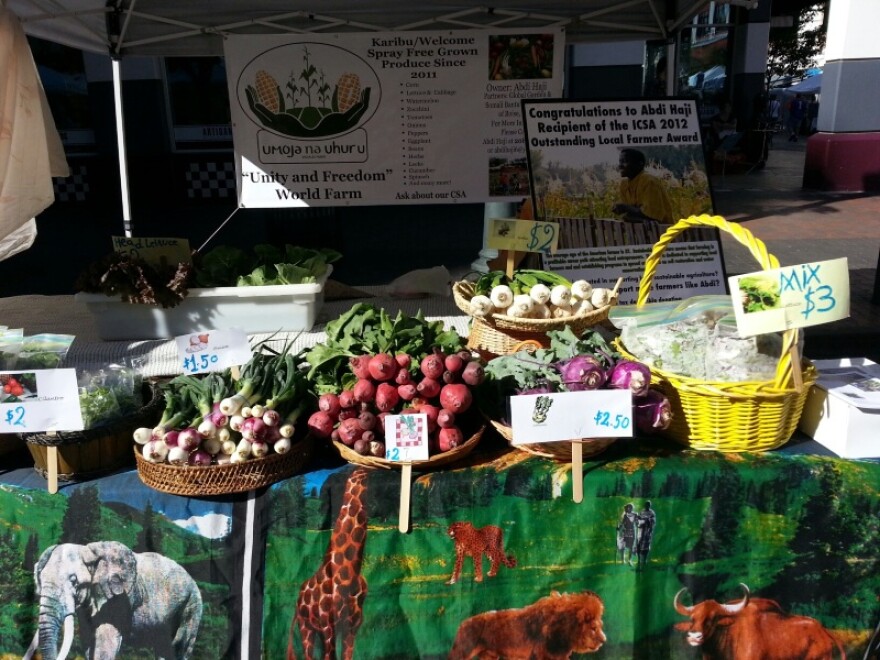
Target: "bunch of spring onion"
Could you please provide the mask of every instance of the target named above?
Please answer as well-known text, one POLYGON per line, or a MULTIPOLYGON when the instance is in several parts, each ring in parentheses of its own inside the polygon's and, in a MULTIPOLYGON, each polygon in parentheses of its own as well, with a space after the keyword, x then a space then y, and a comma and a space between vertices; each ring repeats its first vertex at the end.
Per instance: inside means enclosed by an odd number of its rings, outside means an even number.
POLYGON ((143 446, 142 455, 151 462, 203 466, 241 462, 263 457, 271 453, 282 454, 290 451, 297 419, 316 408, 315 396, 310 393, 304 371, 297 367, 296 358, 286 349, 279 354, 255 353, 249 362, 243 366, 238 380, 233 379, 230 370, 198 376, 181 375, 162 385, 165 407, 161 420, 155 428, 139 428, 134 433, 134 441, 143 446))
POLYGON ((497 313, 516 318, 532 318, 537 319, 564 318, 586 314, 609 304, 611 300, 611 291, 605 288, 595 287, 583 279, 572 282, 557 274, 538 270, 516 270, 511 278, 501 271, 493 271, 480 277, 476 283, 473 297, 469 300, 469 310, 471 315, 478 318, 485 318, 497 313))

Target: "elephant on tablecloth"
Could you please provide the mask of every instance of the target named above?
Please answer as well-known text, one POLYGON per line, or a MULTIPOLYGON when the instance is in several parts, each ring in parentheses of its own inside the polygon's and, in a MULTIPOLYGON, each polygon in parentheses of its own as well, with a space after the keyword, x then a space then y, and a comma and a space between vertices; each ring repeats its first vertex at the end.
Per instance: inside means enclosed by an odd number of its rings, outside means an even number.
POLYGON ((158 658, 187 660, 192 657, 202 614, 202 598, 196 582, 178 563, 156 552, 136 553, 120 542, 100 541, 85 545, 69 544, 52 545, 43 552, 34 568, 39 609, 38 630, 24 658, 29 660, 38 648, 44 660, 63 660, 71 648, 73 633, 73 614, 77 615, 80 636, 87 660, 113 660, 124 642, 136 648, 152 648, 158 658), (64 632, 60 652, 58 648, 59 633, 63 623, 64 632))

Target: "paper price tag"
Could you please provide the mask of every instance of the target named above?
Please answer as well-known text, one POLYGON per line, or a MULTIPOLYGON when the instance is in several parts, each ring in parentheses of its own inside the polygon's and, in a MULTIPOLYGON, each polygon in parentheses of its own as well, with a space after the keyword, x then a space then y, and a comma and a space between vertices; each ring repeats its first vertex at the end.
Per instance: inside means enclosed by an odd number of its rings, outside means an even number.
POLYGON ((743 337, 827 323, 848 317, 850 309, 850 294, 848 264, 846 257, 833 260, 803 264, 730 277, 729 281, 738 332, 743 337))
POLYGON ((486 247, 493 249, 526 252, 554 253, 558 247, 559 229, 559 223, 526 220, 512 218, 510 219, 492 219, 489 226, 486 247))
POLYGON ((629 390, 610 389, 575 392, 521 395, 510 397, 513 444, 537 443, 600 437, 633 437, 632 396, 629 390))
POLYGON ((191 263, 191 253, 189 244, 186 238, 135 237, 111 236, 114 251, 120 253, 129 255, 136 258, 140 258, 153 265, 161 265, 166 264, 175 265, 182 262, 191 263))
POLYGON ((64 431, 82 430, 84 426, 79 401, 79 393, 75 369, 52 369, 47 370, 12 372, 0 372, 0 382, 3 386, 0 392, 0 433, 27 433, 53 430, 64 431))
POLYGON ((193 375, 203 373, 222 371, 233 366, 244 364, 250 360, 252 355, 245 332, 240 329, 230 329, 226 330, 212 330, 189 335, 175 337, 182 373, 193 375))
POLYGON ((423 413, 416 414, 390 415, 385 417, 385 431, 386 459, 398 462, 409 462, 429 459, 428 434, 428 424, 427 415, 423 413))

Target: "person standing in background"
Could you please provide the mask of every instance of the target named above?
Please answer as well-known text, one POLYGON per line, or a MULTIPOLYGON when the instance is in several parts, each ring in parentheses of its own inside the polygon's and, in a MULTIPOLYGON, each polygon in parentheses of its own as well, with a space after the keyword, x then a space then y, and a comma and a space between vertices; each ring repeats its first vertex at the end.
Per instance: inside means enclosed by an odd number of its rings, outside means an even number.
POLYGON ((789 132, 789 141, 793 142, 797 142, 800 131, 801 125, 805 116, 807 108, 807 104, 799 92, 791 101, 789 105, 789 111, 787 124, 789 132))

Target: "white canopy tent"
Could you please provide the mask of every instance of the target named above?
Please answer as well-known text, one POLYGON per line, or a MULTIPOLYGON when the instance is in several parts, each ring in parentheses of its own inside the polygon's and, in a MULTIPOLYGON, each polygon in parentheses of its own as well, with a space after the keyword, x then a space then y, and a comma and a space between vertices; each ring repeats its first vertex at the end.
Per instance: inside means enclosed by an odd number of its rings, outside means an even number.
MULTIPOLYGON (((227 34, 342 33, 349 32, 481 28, 539 28, 543 26, 564 26, 568 42, 631 39, 663 39, 708 4, 710 0, 582 0, 578 2, 557 0, 506 0, 498 6, 489 7, 437 0, 420 3, 409 0, 370 0, 366 3, 349 0, 328 0, 305 2, 298 0, 67 0, 6 0, 7 6, 18 16, 29 34, 89 51, 116 55, 222 55, 222 36, 227 34)), ((741 0, 726 0, 738 4, 741 0)))
MULTIPOLYGON (((223 55, 223 36, 237 34, 290 34, 405 31, 414 30, 517 28, 534 30, 544 27, 564 27, 567 43, 666 39, 709 4, 710 0, 504 0, 503 5, 490 7, 440 0, 430 0, 421 3, 410 0, 326 0, 306 2, 294 0, 4 0, 8 8, 18 16, 27 34, 91 52, 109 54, 113 63, 124 231, 131 236, 131 223, 121 97, 119 59, 126 56, 198 56, 223 55)), ((673 58, 669 58, 667 80, 673 80, 673 58)), ((747 0, 720 0, 740 5, 747 0)))

